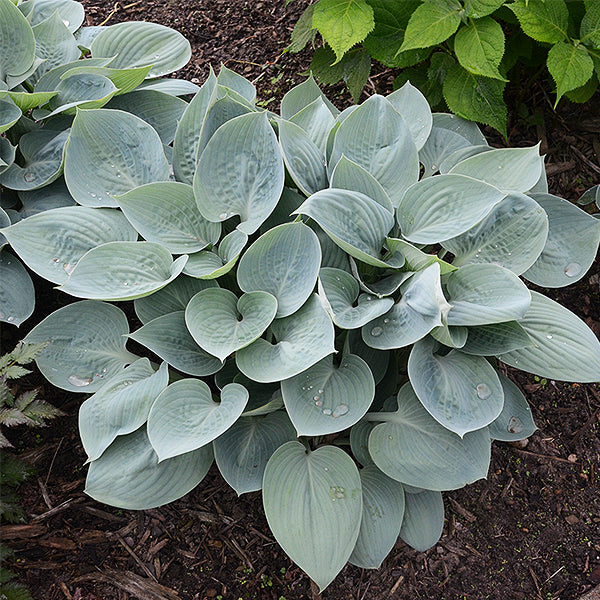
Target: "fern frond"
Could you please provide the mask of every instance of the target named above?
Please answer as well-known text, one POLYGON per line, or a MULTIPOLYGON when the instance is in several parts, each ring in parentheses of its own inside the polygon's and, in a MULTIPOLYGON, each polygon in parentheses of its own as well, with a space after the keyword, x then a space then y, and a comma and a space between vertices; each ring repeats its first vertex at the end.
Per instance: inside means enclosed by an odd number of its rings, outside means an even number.
POLYGON ((7 379, 17 379, 31 373, 31 371, 21 366, 14 364, 12 364, 5 369, 4 373, 7 379))
POLYGON ((50 342, 34 343, 27 343, 20 341, 10 354, 12 362, 14 362, 20 365, 25 365, 34 361, 49 343, 50 342))

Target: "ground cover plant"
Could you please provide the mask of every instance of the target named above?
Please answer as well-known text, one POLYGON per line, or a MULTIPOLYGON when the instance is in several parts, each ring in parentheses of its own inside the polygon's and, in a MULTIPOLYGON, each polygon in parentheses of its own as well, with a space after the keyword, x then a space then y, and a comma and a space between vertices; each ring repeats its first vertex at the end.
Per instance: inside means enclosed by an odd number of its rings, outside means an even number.
POLYGON ((539 75, 547 69, 552 79, 557 103, 564 96, 575 102, 586 102, 597 89, 600 70, 600 8, 595 0, 551 0, 414 0, 403 2, 391 0, 319 0, 307 7, 296 25, 289 50, 299 51, 319 33, 326 44, 315 50, 311 68, 323 83, 331 84, 344 79, 355 100, 360 94, 370 73, 372 58, 393 69, 403 69, 397 80, 398 87, 409 80, 424 93, 432 106, 447 105, 452 112, 465 118, 491 125, 506 136, 507 110, 503 95, 507 80, 523 76, 518 70, 524 68, 539 75))

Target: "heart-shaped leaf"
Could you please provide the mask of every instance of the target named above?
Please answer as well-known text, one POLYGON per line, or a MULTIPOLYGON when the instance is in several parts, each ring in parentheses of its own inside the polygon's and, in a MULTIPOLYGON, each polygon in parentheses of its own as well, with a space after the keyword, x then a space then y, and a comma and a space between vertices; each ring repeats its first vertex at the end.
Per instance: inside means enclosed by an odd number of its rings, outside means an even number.
POLYGON ((433 119, 430 107, 424 95, 408 81, 403 86, 387 96, 387 99, 395 109, 403 118, 411 133, 417 149, 420 151, 429 137, 433 124, 433 119))
MULTIPOLYGON (((423 552, 434 546, 442 535, 444 523, 444 507, 441 492, 424 490, 417 493, 405 493, 405 509, 403 521, 400 533, 400 538, 417 551, 423 552)), ((407 486, 404 491, 408 491, 407 486)))
POLYGON ((35 51, 35 38, 31 26, 22 13, 11 0, 1 0, 0 5, 0 81, 7 81, 8 76, 17 76, 27 71, 34 61, 35 51))
POLYGON ((211 280, 216 279, 229 272, 235 265, 248 240, 248 235, 238 230, 234 230, 223 238, 218 247, 217 252, 213 251, 203 251, 192 254, 189 259, 184 268, 184 273, 193 277, 205 280, 211 280))

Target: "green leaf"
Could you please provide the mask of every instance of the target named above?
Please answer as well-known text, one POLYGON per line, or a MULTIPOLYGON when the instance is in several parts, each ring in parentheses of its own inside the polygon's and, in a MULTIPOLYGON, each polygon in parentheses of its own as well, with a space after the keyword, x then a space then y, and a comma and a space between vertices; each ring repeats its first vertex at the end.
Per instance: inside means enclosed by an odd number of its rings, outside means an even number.
POLYGON ((153 404, 148 417, 148 437, 160 461, 187 453, 207 445, 227 430, 241 415, 248 400, 248 392, 244 387, 236 383, 227 384, 221 391, 221 399, 219 403, 213 401, 211 391, 207 384, 197 379, 183 379, 168 386, 158 397, 153 404))
POLYGON ((19 9, 9 0, 0 0, 0 81, 7 81, 8 76, 17 76, 27 71, 34 61, 35 51, 35 41, 34 34, 30 25, 19 9))
POLYGON ((207 446, 191 452, 160 462, 148 439, 145 429, 143 427, 133 433, 118 437, 98 460, 91 462, 87 478, 85 492, 99 502, 131 510, 145 510, 169 503, 183 496, 197 486, 207 473, 213 461, 212 446, 207 446))
POLYGON ((248 240, 248 235, 236 229, 224 237, 219 244, 217 252, 211 251, 202 251, 191 255, 184 268, 184 273, 193 277, 210 280, 218 278, 227 273, 235 266, 237 260, 248 240))
MULTIPOLYGON (((281 117, 287 120, 293 120, 293 117, 312 104, 317 100, 322 100, 332 116, 334 117, 338 115, 340 111, 330 102, 317 85, 312 75, 300 84, 294 87, 283 96, 281 103, 281 117)), ((303 126, 300 122, 296 124, 303 126)))
POLYGON ((526 315, 518 322, 532 339, 534 344, 521 349, 511 351, 497 356, 501 361, 522 370, 552 379, 579 382, 595 382, 600 380, 600 343, 595 335, 583 321, 570 311, 557 303, 536 292, 532 292, 532 303, 526 315))
POLYGON ((132 433, 146 422, 152 404, 156 398, 167 386, 169 377, 167 363, 163 363, 156 373, 147 358, 141 358, 122 371, 104 385, 81 405, 79 413, 79 431, 84 448, 90 461, 97 460, 118 436, 132 433))
POLYGON ((422 93, 407 81, 404 85, 387 96, 387 100, 391 103, 397 112, 401 114, 409 128, 413 137, 417 150, 421 150, 430 134, 433 123, 433 119, 430 107, 422 93))
POLYGON ((568 28, 569 14, 567 6, 564 0, 553 0, 549 2, 542 0, 515 0, 515 2, 507 5, 516 15, 524 32, 536 41, 553 44, 568 39, 568 28))
POLYGON ((374 26, 373 9, 365 0, 319 0, 314 6, 312 25, 316 28, 336 54, 336 63, 340 61, 343 55, 354 45, 364 40, 374 26))
POLYGON ((285 411, 277 411, 263 416, 241 417, 224 433, 213 442, 216 463, 223 477, 238 495, 262 489, 264 471, 268 461, 277 448, 289 441, 295 440, 296 433, 285 411))
POLYGON ((42 374, 55 386, 72 392, 87 393, 94 393, 107 381, 118 374, 124 367, 139 358, 125 350, 126 337, 129 332, 127 318, 121 310, 113 305, 96 301, 83 301, 70 304, 50 314, 27 335, 24 341, 36 343, 49 341, 48 345, 35 361, 42 374))
POLYGON ((266 113, 251 113, 231 120, 222 125, 210 140, 201 155, 193 181, 195 197, 200 211, 206 219, 215 222, 223 221, 234 215, 240 215, 241 221, 237 228, 249 235, 255 232, 274 209, 283 190, 284 178, 284 168, 276 137, 268 121, 266 113))
POLYGON ((477 326, 516 320, 520 319, 528 310, 531 300, 530 292, 520 279, 511 271, 495 264, 475 264, 462 267, 450 274, 445 281, 448 296, 451 307, 447 315, 447 324, 453 326, 477 326))
POLYGON ((434 546, 442 535, 444 523, 444 507, 441 492, 425 490, 418 493, 405 493, 405 512, 399 537, 418 552, 423 552, 434 546))
POLYGON ((13 101, 24 113, 32 109, 45 104, 55 96, 59 92, 40 92, 34 93, 10 91, 8 94, 13 101))
POLYGON ((186 184, 170 181, 151 183, 135 188, 123 195, 116 197, 116 201, 126 217, 141 235, 148 241, 160 243, 171 252, 175 254, 192 253, 201 250, 210 245, 216 244, 221 234, 221 225, 205 220, 197 209, 192 187, 186 184))
POLYGON ((372 464, 360 470, 360 474, 363 498, 363 509, 359 535, 355 546, 349 559, 350 563, 363 568, 379 568, 396 543, 400 530, 404 514, 404 491, 401 485, 388 477, 372 464))
POLYGON ((463 67, 473 74, 498 79, 502 81, 507 81, 497 69, 504 54, 505 40, 504 33, 500 24, 490 17, 485 18, 470 21, 468 25, 461 27, 456 34, 454 45, 456 56, 463 67))
POLYGON ((404 237, 411 242, 428 244, 440 242, 464 233, 481 221, 506 197, 506 193, 489 184, 474 178, 456 174, 446 174, 422 180, 410 187, 401 200, 397 213, 397 219, 404 237))
POLYGON ((496 372, 484 357, 467 355, 457 350, 452 350, 446 355, 434 354, 435 342, 429 338, 425 338, 414 345, 409 358, 408 365, 409 377, 416 394, 425 408, 441 425, 462 437, 467 433, 484 427, 494 420, 501 412, 503 404, 503 392, 496 372))
POLYGON ((151 90, 175 96, 187 96, 197 94, 200 89, 200 87, 193 83, 184 79, 170 78, 161 78, 145 80, 136 88, 136 91, 151 90))
POLYGON ((398 409, 392 413, 372 413, 372 420, 385 421, 375 427, 369 436, 369 453, 378 467, 392 479, 420 488, 439 491, 462 488, 467 484, 486 477, 489 467, 491 452, 490 436, 487 428, 479 429, 460 437, 437 422, 421 404, 409 382, 400 389, 397 397, 398 409))
POLYGON ((467 16, 468 16, 474 19, 479 19, 492 13, 505 4, 505 0, 465 0, 465 9, 467 16))
POLYGON ((248 346, 236 352, 236 363, 241 372, 254 381, 265 383, 279 381, 297 375, 335 351, 334 344, 334 327, 329 317, 321 305, 316 295, 312 295, 300 310, 289 316, 274 321, 270 329, 275 339, 274 344, 260 338, 248 346))
POLYGON ((405 257, 405 268, 409 271, 421 271, 425 269, 429 266, 435 263, 439 264, 441 274, 444 275, 455 271, 457 267, 444 261, 434 254, 428 254, 409 243, 403 240, 394 238, 386 238, 386 246, 393 254, 400 253, 405 257))
POLYGON ((451 0, 447 0, 442 2, 421 4, 412 14, 406 28, 405 37, 399 52, 403 52, 412 49, 437 45, 443 42, 456 32, 461 21, 460 12, 462 8, 458 2, 451 0))
POLYGON ((492 356, 533 345, 533 342, 523 327, 517 321, 509 321, 501 323, 472 327, 468 327, 468 336, 466 342, 461 349, 462 352, 479 356, 492 356))
POLYGON ((120 195, 138 186, 157 181, 169 180, 169 166, 164 154, 162 142, 154 129, 141 119, 129 113, 107 109, 99 110, 80 110, 73 122, 65 155, 65 179, 70 192, 78 203, 88 206, 117 206, 114 196, 120 195), (132 153, 132 147, 137 150, 132 153))
POLYGON ((312 452, 299 442, 291 441, 280 447, 270 459, 265 470, 263 485, 263 504, 270 528, 281 547, 317 584, 322 591, 331 582, 343 567, 351 554, 359 534, 362 510, 361 480, 358 471, 350 456, 337 447, 323 446, 312 452))
POLYGON ((95 37, 90 48, 92 57, 115 57, 111 62, 111 68, 133 68, 151 66, 148 77, 159 77, 176 71, 187 64, 191 57, 191 48, 190 44, 183 35, 171 28, 155 23, 130 21, 109 26, 104 29, 95 37))
MULTIPOLYGON (((2 133, 9 129, 20 119, 22 112, 20 108, 10 99, 0 99, 0 133, 2 133)), ((11 0, 3 0, 7 2, 11 0)))
POLYGON ((127 241, 132 242, 137 239, 137 233, 118 210, 106 209, 96 209, 78 206, 69 206, 46 211, 31 216, 2 231, 13 248, 30 269, 53 283, 64 284, 80 259, 90 250, 104 243, 116 241, 127 241))
POLYGON ((564 287, 581 279, 593 264, 600 244, 600 221, 568 201, 549 194, 534 194, 533 197, 547 214, 549 222, 549 231, 544 249, 535 262, 523 275, 527 280, 546 288, 564 287))
POLYGON ((534 433, 537 428, 534 422, 530 407, 525 397, 518 387, 509 379, 504 374, 499 373, 500 380, 504 391, 504 406, 502 412, 488 427, 491 438, 495 440, 510 442, 521 440, 529 437, 534 433))
POLYGON ((523 194, 515 194, 511 193, 498 204, 485 219, 462 235, 443 241, 441 245, 455 255, 453 265, 458 266, 480 263, 496 263, 520 275, 532 266, 542 251, 548 235, 548 218, 540 205, 531 198, 523 194))
POLYGON ((581 22, 580 33, 581 42, 587 45, 591 45, 595 48, 600 49, 600 4, 591 2, 586 8, 586 11, 581 22))
POLYGON ((60 17, 63 24, 68 28, 70 32, 74 32, 79 29, 84 20, 84 8, 82 4, 73 0, 37 0, 32 1, 20 2, 19 7, 25 15, 32 26, 34 26, 46 20, 56 12, 60 17))
POLYGON ((217 287, 216 281, 206 281, 190 277, 181 274, 180 276, 163 288, 152 294, 135 300, 134 303, 135 312, 139 320, 144 324, 158 317, 177 311, 184 311, 190 299, 201 290, 211 287, 217 287))
POLYGON ((304 11, 295 24, 291 36, 291 40, 289 45, 285 50, 292 53, 297 53, 304 49, 308 43, 313 43, 317 32, 312 23, 314 10, 314 5, 309 5, 304 11))
POLYGON ((479 77, 470 73, 458 65, 454 65, 449 71, 443 85, 443 94, 450 110, 463 118, 483 123, 492 126, 506 137, 507 110, 503 97, 505 83, 496 79, 479 77))
POLYGON ((155 318, 133 333, 129 335, 130 338, 146 347, 174 368, 186 374, 197 376, 206 376, 216 373, 222 367, 222 361, 210 355, 197 345, 186 327, 184 311, 180 310, 162 315, 155 318))
POLYGON ((222 65, 221 66, 217 80, 219 85, 235 92, 244 98, 248 102, 252 104, 256 101, 256 87, 244 77, 222 65))
POLYGON ((296 312, 306 301, 314 289, 318 276, 321 258, 321 251, 317 237, 311 229, 302 223, 288 223, 276 227, 264 234, 248 248, 240 261, 237 272, 237 281, 243 292, 264 291, 275 297, 277 301, 277 318, 286 317, 296 312))
POLYGON ((370 407, 375 394, 375 383, 369 367, 360 357, 346 353, 338 366, 334 365, 333 355, 328 356, 303 372, 281 382, 282 395, 289 416, 299 436, 318 436, 337 432, 349 428, 361 419, 370 407))
POLYGON ((75 297, 108 300, 130 300, 147 295, 165 286, 181 273, 188 257, 184 255, 173 261, 170 253, 162 245, 151 242, 140 242, 119 241, 105 243, 90 250, 78 261, 69 278, 59 289, 75 297))
POLYGON ((585 46, 581 45, 576 45, 566 42, 558 42, 548 51, 547 65, 550 73, 556 84, 557 90, 556 106, 561 98, 565 93, 580 87, 584 85, 592 76, 594 69, 594 63, 585 46))
POLYGON ((196 343, 210 354, 217 357, 222 361, 235 351, 248 345, 260 337, 274 319, 277 309, 277 299, 265 291, 254 291, 243 294, 239 299, 233 292, 218 287, 201 291, 190 300, 185 311, 186 325, 196 343))
POLYGON ((19 260, 11 254, 0 249, 0 321, 18 326, 33 314, 35 302, 35 295, 34 286, 30 276, 19 260))

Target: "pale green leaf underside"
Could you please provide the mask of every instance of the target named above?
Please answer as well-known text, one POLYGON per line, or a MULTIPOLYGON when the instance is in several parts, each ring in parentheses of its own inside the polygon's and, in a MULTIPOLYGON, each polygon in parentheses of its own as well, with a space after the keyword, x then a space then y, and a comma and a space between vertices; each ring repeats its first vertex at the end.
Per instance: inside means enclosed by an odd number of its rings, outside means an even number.
POLYGON ((519 349, 532 345, 534 343, 523 327, 516 321, 507 321, 509 322, 499 323, 468 328, 468 336, 466 342, 461 349, 464 353, 482 356, 492 356, 519 349))

